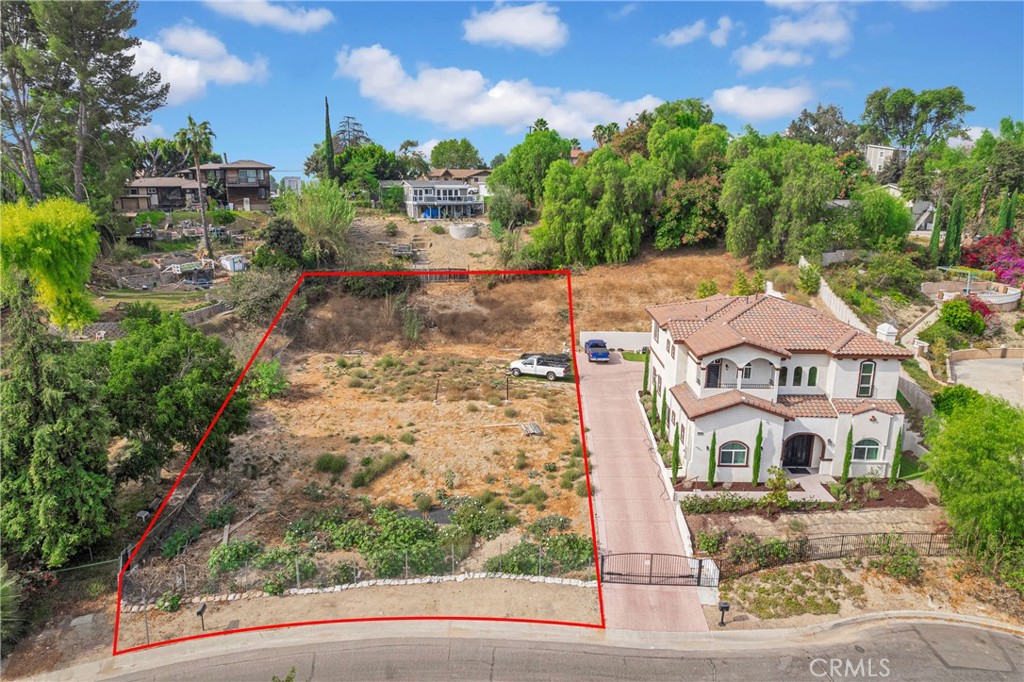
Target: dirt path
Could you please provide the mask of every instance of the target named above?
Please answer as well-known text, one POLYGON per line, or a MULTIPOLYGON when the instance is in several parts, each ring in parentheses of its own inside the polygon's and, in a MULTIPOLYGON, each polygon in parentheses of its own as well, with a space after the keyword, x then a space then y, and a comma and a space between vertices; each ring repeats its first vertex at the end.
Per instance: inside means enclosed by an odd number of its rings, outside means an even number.
MULTIPOLYGON (((379 586, 322 594, 250 599, 224 603, 209 603, 204 617, 207 631, 222 631, 267 624, 353 618, 375 618, 397 616, 464 616, 541 619, 583 623, 596 623, 600 621, 597 589, 542 583, 494 579, 407 586, 379 586)), ((190 635, 199 631, 199 622, 190 604, 177 613, 149 612, 150 641, 154 642, 190 635)), ((145 625, 142 613, 122 614, 119 646, 124 648, 145 644, 145 625)))

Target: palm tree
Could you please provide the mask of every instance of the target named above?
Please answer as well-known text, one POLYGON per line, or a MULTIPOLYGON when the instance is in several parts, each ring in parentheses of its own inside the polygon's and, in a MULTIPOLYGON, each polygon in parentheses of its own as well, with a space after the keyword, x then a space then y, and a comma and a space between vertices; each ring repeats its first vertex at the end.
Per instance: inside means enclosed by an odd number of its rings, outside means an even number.
POLYGON ((212 141, 215 136, 208 121, 198 123, 188 114, 186 127, 179 130, 174 137, 175 146, 183 153, 191 155, 193 159, 197 184, 202 227, 209 258, 214 259, 206 216, 206 205, 199 160, 201 155, 206 157, 212 153, 212 141))

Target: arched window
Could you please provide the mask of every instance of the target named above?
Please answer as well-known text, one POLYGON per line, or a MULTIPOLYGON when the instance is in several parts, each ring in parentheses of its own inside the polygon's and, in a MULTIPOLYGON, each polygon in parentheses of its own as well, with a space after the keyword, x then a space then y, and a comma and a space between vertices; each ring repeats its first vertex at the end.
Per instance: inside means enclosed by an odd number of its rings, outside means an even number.
POLYGON ((803 370, 802 367, 795 367, 793 375, 793 386, 801 386, 802 380, 802 374, 803 370))
POLYGON ((807 385, 810 387, 816 386, 817 375, 818 367, 811 367, 808 371, 807 385))
POLYGON ((871 397, 873 393, 873 386, 875 370, 875 363, 872 361, 866 361, 861 363, 858 379, 857 392, 857 397, 871 397))
POLYGON ((779 374, 779 386, 786 386, 788 378, 788 367, 781 367, 779 374))
POLYGON ((746 445, 737 441, 731 441, 722 445, 719 450, 719 465, 724 466, 746 466, 748 449, 746 445))
POLYGON ((852 457, 853 460, 862 461, 876 461, 880 459, 880 447, 877 441, 870 439, 866 439, 857 442, 854 446, 852 457))

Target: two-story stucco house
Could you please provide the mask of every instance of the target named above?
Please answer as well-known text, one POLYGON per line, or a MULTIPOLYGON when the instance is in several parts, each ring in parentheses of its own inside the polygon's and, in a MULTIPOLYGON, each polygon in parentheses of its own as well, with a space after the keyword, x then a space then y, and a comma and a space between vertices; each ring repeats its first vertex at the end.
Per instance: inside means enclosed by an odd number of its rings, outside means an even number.
POLYGON ((764 482, 768 467, 775 466, 837 476, 842 472, 848 432, 852 428, 854 446, 850 475, 888 475, 905 418, 896 398, 901 359, 912 356, 906 349, 867 334, 810 308, 765 294, 741 297, 718 295, 698 300, 647 307, 652 322, 650 344, 651 389, 657 393, 659 406, 667 399, 668 433, 680 432, 680 476, 693 480, 707 480, 708 457, 716 457, 716 481, 751 482, 755 440, 760 424, 763 430, 760 480, 764 482), (713 434, 716 438, 716 452, 710 452, 713 434))
POLYGON ((475 188, 464 182, 433 180, 404 180, 402 184, 407 215, 411 218, 426 219, 455 219, 466 218, 482 215, 485 209, 484 202, 475 188))

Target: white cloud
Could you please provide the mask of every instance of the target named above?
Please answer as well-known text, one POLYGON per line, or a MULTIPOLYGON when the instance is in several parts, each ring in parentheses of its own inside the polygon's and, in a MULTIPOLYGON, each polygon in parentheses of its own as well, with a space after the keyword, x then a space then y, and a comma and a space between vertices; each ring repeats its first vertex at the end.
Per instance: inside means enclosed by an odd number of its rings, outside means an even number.
POLYGON ((161 138, 166 137, 166 131, 162 125, 155 123, 149 123, 151 124, 143 125, 136 129, 133 135, 136 140, 161 138))
POLYGON ((760 40, 768 44, 806 47, 816 43, 821 43, 845 49, 851 39, 851 31, 849 23, 850 14, 847 9, 839 5, 819 4, 807 9, 801 16, 783 16, 772 19, 770 31, 760 40))
POLYGON ((337 69, 335 75, 357 81, 361 95, 390 111, 412 115, 456 129, 490 126, 497 126, 509 132, 521 132, 536 119, 542 117, 563 136, 588 138, 595 124, 617 121, 621 124, 644 109, 651 110, 663 101, 650 95, 631 101, 618 100, 603 93, 591 91, 563 91, 558 88, 538 86, 526 79, 489 82, 480 71, 451 67, 443 68, 421 67, 415 75, 408 74, 395 54, 379 45, 343 50, 337 54, 337 69))
POLYGON ((950 3, 943 0, 906 0, 901 3, 905 8, 913 12, 925 12, 943 8, 950 3))
POLYGON ((138 46, 133 48, 136 74, 153 68, 160 73, 163 82, 171 84, 167 102, 170 106, 180 104, 205 96, 207 84, 212 83, 226 85, 264 81, 268 75, 268 62, 263 56, 257 56, 249 63, 230 53, 219 39, 200 28, 187 24, 182 24, 161 31, 158 41, 142 40, 138 46))
POLYGON ((624 5, 611 15, 613 19, 622 19, 630 15, 638 9, 638 3, 632 2, 624 5))
POLYGON ((998 130, 989 127, 981 126, 966 126, 967 138, 951 137, 948 141, 949 146, 954 147, 972 147, 985 131, 998 135, 998 130))
POLYGON ((432 138, 415 147, 413 151, 421 153, 425 158, 429 160, 433 148, 438 144, 440 140, 436 138, 432 138))
POLYGON ((797 113, 812 99, 813 94, 809 88, 804 86, 797 86, 789 88, 768 87, 752 88, 745 86, 734 86, 736 87, 715 90, 707 103, 715 110, 730 113, 747 120, 759 120, 776 118, 797 113))
POLYGON ((316 31, 333 22, 335 18, 332 12, 325 8, 310 9, 272 4, 267 0, 236 0, 232 1, 214 0, 205 0, 206 6, 218 14, 240 20, 255 26, 267 26, 288 32, 305 33, 316 31))
POLYGON ((733 58, 739 65, 742 73, 748 73, 757 72, 774 65, 785 66, 797 66, 810 64, 812 61, 811 57, 799 51, 770 47, 755 42, 755 44, 741 47, 733 52, 733 58))
POLYGON ((482 12, 473 11, 473 16, 463 21, 464 39, 470 43, 509 47, 520 47, 543 53, 550 53, 561 47, 567 42, 569 33, 567 26, 558 18, 558 9, 542 1, 527 5, 513 6, 497 4, 490 11, 482 12))
POLYGON ((726 46, 731 30, 736 26, 729 16, 723 16, 719 18, 716 29, 712 30, 709 35, 709 39, 712 45, 716 47, 722 47, 726 46))
POLYGON ((690 43, 700 38, 705 35, 707 28, 707 23, 702 19, 688 25, 679 27, 659 36, 654 41, 666 47, 676 47, 690 43))

